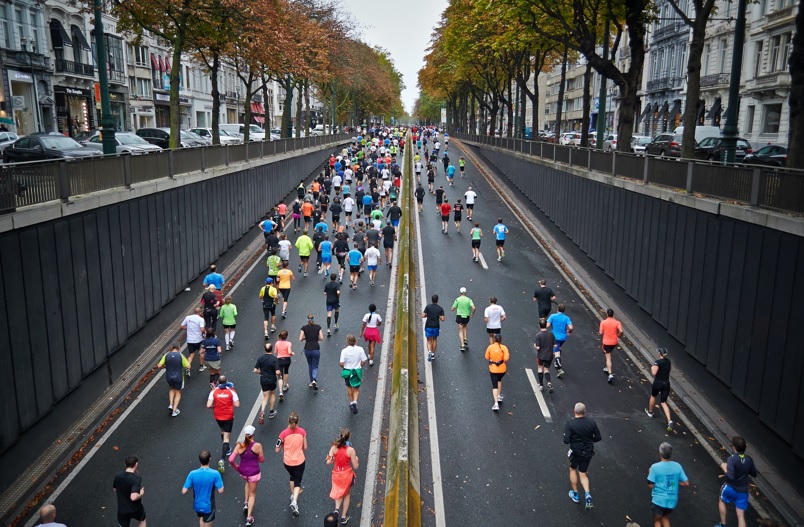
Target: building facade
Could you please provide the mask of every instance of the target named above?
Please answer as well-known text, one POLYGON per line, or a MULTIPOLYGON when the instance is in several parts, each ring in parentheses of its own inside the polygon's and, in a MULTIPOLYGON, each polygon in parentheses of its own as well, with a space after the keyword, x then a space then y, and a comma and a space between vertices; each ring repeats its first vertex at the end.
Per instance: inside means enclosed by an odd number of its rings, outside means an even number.
MULTIPOLYGON (((582 57, 577 61, 568 63, 566 68, 564 98, 562 109, 562 119, 560 132, 581 131, 583 118, 583 96, 584 74, 586 70, 586 60, 582 57)), ((561 64, 556 64, 545 76, 544 122, 544 129, 555 130, 557 116, 558 102, 561 80, 561 64)), ((608 128, 612 126, 612 105, 607 105, 607 114, 603 119, 599 120, 598 116, 601 76, 593 70, 591 79, 590 120, 590 129, 596 129, 599 121, 608 128)))

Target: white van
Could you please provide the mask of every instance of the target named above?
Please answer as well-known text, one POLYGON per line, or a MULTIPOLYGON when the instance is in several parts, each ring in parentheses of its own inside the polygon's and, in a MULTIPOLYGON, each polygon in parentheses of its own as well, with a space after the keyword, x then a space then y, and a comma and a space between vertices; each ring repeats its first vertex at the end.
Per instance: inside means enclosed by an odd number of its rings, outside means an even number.
MULTIPOLYGON (((711 137, 721 137, 721 128, 714 126, 704 126, 700 125, 695 127, 695 135, 694 135, 696 143, 700 143, 704 139, 711 137)), ((684 130, 684 126, 678 126, 673 133, 676 134, 683 134, 684 130)))
MULTIPOLYGON (((220 124, 219 129, 238 135, 242 140, 244 136, 245 124, 238 124, 220 124)), ((249 125, 249 135, 250 141, 260 141, 265 140, 266 135, 265 130, 254 124, 249 125)))

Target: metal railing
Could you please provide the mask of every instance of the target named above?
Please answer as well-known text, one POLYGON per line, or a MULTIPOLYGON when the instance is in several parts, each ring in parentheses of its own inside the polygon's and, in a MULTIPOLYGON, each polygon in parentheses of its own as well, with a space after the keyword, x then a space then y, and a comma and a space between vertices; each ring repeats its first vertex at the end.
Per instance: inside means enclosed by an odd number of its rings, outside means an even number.
POLYGON ((166 150, 141 155, 111 156, 70 161, 62 160, 17 163, 0 165, 0 214, 11 212, 17 208, 57 200, 67 201, 71 197, 166 178, 223 167, 307 148, 315 148, 343 143, 351 139, 347 133, 256 142, 238 145, 222 145, 183 149, 166 150))
POLYGON ((693 194, 733 201, 757 207, 804 215, 804 170, 787 169, 757 166, 745 166, 681 159, 671 159, 620 152, 611 153, 598 150, 533 141, 523 141, 497 137, 456 133, 452 136, 457 139, 514 151, 552 162, 583 168, 617 177, 640 180, 645 184, 655 184, 693 194))
POLYGON ((56 72, 74 74, 88 76, 94 76, 94 66, 91 64, 87 64, 61 59, 55 59, 55 68, 56 72))

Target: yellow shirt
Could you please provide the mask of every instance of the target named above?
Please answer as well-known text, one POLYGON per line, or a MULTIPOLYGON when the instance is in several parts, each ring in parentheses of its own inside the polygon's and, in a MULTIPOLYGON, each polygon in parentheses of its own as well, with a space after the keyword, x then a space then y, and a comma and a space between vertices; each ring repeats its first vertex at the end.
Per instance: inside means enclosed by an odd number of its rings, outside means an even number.
POLYGON ((288 269, 281 269, 278 273, 277 277, 278 285, 277 287, 280 289, 291 289, 291 281, 293 278, 293 272, 288 269))

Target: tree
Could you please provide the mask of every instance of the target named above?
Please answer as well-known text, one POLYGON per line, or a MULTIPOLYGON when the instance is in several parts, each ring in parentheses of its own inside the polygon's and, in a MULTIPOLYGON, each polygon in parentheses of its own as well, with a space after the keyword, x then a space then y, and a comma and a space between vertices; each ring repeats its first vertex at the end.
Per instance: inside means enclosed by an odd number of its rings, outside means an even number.
POLYGON ((788 62, 791 78, 791 90, 789 98, 790 125, 788 139, 788 151, 787 166, 793 168, 804 169, 804 153, 800 147, 804 142, 804 10, 800 6, 796 19, 796 29, 792 44, 793 49, 788 62))

